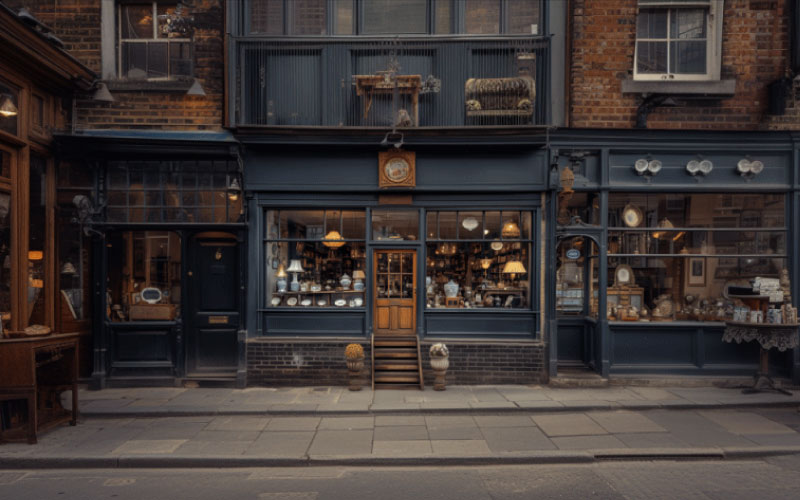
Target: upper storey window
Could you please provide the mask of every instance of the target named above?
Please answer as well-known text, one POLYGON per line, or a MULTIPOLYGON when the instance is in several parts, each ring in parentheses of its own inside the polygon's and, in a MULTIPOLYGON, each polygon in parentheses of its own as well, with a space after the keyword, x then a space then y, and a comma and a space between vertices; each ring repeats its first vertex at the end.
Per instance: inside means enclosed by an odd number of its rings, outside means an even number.
POLYGON ((540 23, 541 0, 249 0, 249 33, 263 35, 330 35, 459 34, 489 35, 508 34, 541 34, 540 23))
POLYGON ((639 80, 719 80, 720 64, 722 0, 639 0, 639 11, 637 16, 636 49, 634 77, 639 80))
POLYGON ((181 28, 177 2, 149 1, 119 1, 118 6, 118 23, 119 51, 118 60, 120 77, 138 80, 144 79, 159 80, 173 79, 192 76, 192 35, 181 28))

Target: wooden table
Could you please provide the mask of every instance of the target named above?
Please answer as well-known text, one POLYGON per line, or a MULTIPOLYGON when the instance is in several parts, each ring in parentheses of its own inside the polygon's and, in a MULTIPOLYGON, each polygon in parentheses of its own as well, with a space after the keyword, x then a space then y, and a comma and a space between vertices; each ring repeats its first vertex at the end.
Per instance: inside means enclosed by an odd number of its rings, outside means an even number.
MULTIPOLYGON (((374 94, 392 94, 396 85, 399 94, 411 95, 412 102, 413 122, 414 126, 419 126, 419 95, 422 88, 422 79, 421 75, 396 75, 393 77, 388 77, 380 74, 378 75, 354 75, 353 79, 356 87, 357 95, 365 97, 363 117, 365 120, 368 116, 372 105, 372 99, 374 94)), ((393 122, 398 117, 392 117, 393 122)))
MULTIPOLYGON (((36 432, 67 421, 72 425, 76 425, 78 408, 78 348, 79 334, 56 334, 47 336, 0 339, 0 401, 19 400, 26 400, 28 409, 27 438, 29 443, 33 444, 37 442, 36 432), (72 410, 68 411, 61 406, 60 393, 66 390, 72 390, 72 410)), ((14 434, 6 431, 2 434, 14 434)))

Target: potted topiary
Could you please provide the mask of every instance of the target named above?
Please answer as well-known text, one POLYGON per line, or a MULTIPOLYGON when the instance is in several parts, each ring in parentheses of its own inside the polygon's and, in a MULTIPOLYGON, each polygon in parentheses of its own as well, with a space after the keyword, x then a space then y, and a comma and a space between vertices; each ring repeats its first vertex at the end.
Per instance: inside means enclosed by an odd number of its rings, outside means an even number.
POLYGON ((445 390, 446 379, 445 381, 446 372, 449 366, 449 351, 446 345, 442 343, 436 343, 431 346, 429 351, 430 357, 430 364, 435 373, 434 390, 440 391, 445 390))
POLYGON ((356 391, 361 390, 361 381, 360 374, 364 364, 364 352, 363 348, 360 344, 352 343, 347 345, 345 351, 345 357, 350 379, 349 389, 352 391, 356 391))

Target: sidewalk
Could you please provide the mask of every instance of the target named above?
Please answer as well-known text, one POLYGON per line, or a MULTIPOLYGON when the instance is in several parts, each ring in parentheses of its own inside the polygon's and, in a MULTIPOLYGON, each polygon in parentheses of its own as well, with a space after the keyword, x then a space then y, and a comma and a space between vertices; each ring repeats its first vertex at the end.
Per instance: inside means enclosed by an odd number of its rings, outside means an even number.
POLYGON ((8 443, 0 446, 0 469, 156 467, 245 467, 331 465, 447 465, 536 463, 585 463, 608 459, 625 460, 750 458, 800 453, 800 395, 763 394, 743 395, 738 389, 621 387, 588 389, 558 389, 534 386, 453 386, 444 392, 387 390, 351 392, 339 387, 267 389, 111 389, 97 392, 81 391, 82 417, 77 427, 63 426, 40 435, 39 444, 8 443))

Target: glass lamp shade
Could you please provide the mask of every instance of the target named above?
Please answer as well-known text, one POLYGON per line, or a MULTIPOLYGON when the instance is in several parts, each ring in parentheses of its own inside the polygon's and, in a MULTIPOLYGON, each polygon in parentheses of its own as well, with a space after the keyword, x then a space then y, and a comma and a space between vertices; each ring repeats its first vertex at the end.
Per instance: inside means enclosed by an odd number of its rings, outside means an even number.
POLYGON ((283 264, 280 264, 276 274, 276 277, 281 278, 286 278, 288 275, 286 270, 283 264))
POLYGON ((493 260, 489 258, 485 258, 480 260, 481 266, 481 268, 485 270, 489 268, 491 265, 493 260))
POLYGON ((341 234, 338 231, 332 230, 326 234, 323 240, 323 245, 324 245, 330 248, 338 248, 344 245, 345 243, 344 241, 340 241, 343 239, 341 234))
POLYGON ((502 273, 507 274, 522 274, 527 272, 522 262, 520 261, 509 261, 504 265, 502 273))
POLYGON ((354 280, 358 280, 360 279, 362 280, 366 278, 365 274, 363 270, 355 270, 353 273, 353 278, 354 280))
POLYGON ((15 116, 18 114, 18 110, 17 106, 13 102, 11 97, 6 95, 2 95, 0 101, 0 116, 6 117, 6 118, 15 116))
POLYGON ((288 272, 295 273, 303 273, 304 271, 300 262, 300 260, 296 259, 292 259, 290 262, 289 268, 287 270, 288 272))
POLYGON ((501 229, 501 234, 503 238, 519 238, 520 234, 520 230, 517 224, 513 221, 507 221, 503 226, 502 231, 501 229))
POLYGON ((44 259, 43 258, 43 252, 41 251, 36 250, 32 250, 28 252, 28 259, 32 261, 36 261, 44 259))
POLYGON ((61 273, 62 274, 72 275, 76 275, 78 274, 76 269, 72 263, 68 261, 62 266, 61 273))
POLYGON ((666 217, 660 221, 657 226, 659 230, 652 233, 652 236, 657 239, 662 239, 669 238, 670 234, 669 230, 674 228, 674 226, 666 217))

